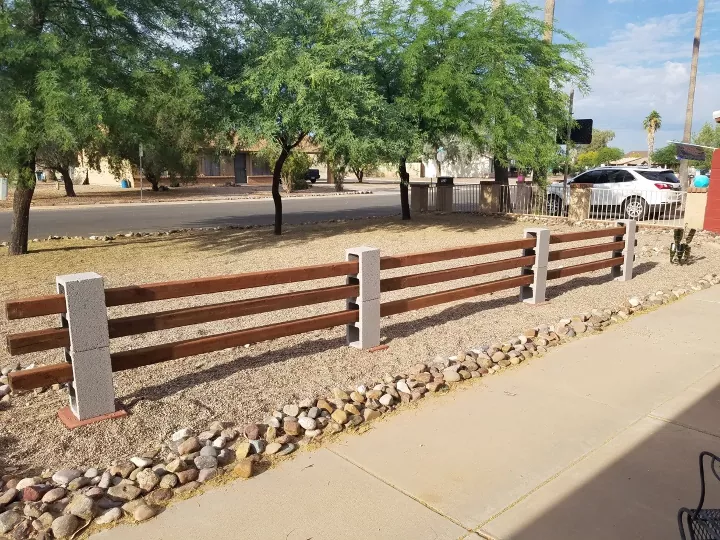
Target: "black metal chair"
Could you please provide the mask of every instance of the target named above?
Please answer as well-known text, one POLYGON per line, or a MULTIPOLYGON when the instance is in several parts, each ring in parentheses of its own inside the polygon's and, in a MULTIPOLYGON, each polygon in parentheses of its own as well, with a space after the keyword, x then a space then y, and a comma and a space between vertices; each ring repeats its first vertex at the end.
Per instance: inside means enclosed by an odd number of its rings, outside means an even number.
POLYGON ((701 494, 699 503, 696 509, 692 510, 682 507, 678 513, 678 524, 682 540, 720 540, 720 509, 703 509, 706 489, 704 470, 704 458, 707 456, 711 458, 710 463, 710 469, 717 480, 720 481, 720 475, 715 465, 720 463, 720 458, 709 452, 705 451, 700 453, 699 460, 699 464, 701 484, 701 494), (686 529, 690 535, 686 537, 686 529))

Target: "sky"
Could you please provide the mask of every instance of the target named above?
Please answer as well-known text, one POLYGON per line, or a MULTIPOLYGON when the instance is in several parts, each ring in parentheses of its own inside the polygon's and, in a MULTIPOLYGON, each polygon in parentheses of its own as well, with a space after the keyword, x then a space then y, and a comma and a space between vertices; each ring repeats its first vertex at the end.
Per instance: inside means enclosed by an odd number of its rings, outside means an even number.
MULTIPOLYGON (((575 118, 593 118, 595 128, 613 130, 617 136, 610 144, 626 151, 647 150, 646 134, 642 126, 643 119, 655 108, 663 118, 662 127, 656 136, 656 147, 663 146, 670 140, 682 140, 688 91, 690 66, 697 5, 697 0, 556 0, 555 15, 556 27, 568 32, 585 45, 594 71, 590 81, 591 90, 586 96, 575 94, 575 118)), ((692 129, 694 134, 707 122, 713 122, 712 112, 720 109, 720 0, 706 0, 705 14, 701 40, 692 129)), ((544 0, 530 0, 531 4, 544 7, 544 0)))

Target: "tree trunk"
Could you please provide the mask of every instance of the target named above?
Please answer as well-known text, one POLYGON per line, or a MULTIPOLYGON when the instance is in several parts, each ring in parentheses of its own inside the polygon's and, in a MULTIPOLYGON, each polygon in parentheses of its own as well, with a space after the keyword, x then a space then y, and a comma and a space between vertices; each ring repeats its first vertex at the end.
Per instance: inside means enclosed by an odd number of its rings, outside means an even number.
POLYGON ((282 202, 279 189, 281 182, 281 174, 284 163, 289 155, 290 151, 284 147, 283 147, 280 154, 275 163, 273 174, 272 191, 272 196, 275 208, 274 235, 282 235, 282 202))
POLYGON ((159 190, 159 178, 153 173, 146 172, 145 174, 145 178, 151 185, 153 193, 154 192, 158 192, 159 190))
POLYGON ((358 183, 362 183, 363 181, 364 175, 364 171, 361 169, 355 171, 355 174, 358 180, 358 183))
MULTIPOLYGON (((504 186, 508 186, 509 182, 508 167, 501 162, 497 157, 494 157, 493 164, 494 162, 495 176, 495 183, 504 186)), ((509 188, 502 187, 500 191, 499 198, 499 208, 500 212, 509 212, 511 209, 509 188)))
MULTIPOLYGON (((690 142, 692 127, 692 120, 694 105, 694 98, 696 83, 701 34, 704 15, 705 4, 705 0, 698 0, 698 4, 696 18, 696 22, 692 54, 689 86, 685 120, 683 142, 686 143, 690 142)), ((681 160, 680 165, 680 180, 683 188, 685 189, 689 186, 688 167, 688 160, 681 160)))
POLYGON ((553 33, 554 18, 555 4, 555 0, 546 0, 545 5, 544 20, 545 24, 544 41, 548 43, 552 43, 553 33))
POLYGON ((400 183, 400 192, 401 204, 402 220, 410 220, 411 218, 409 200, 409 189, 410 177, 406 167, 406 158, 402 158, 399 165, 400 183))
POLYGON ((503 164, 496 156, 493 160, 493 164, 495 172, 495 184, 509 185, 508 167, 503 164))
POLYGON ((29 218, 30 207, 35 187, 35 155, 31 159, 21 164, 19 173, 19 181, 14 193, 13 204, 13 219, 8 250, 8 255, 17 255, 26 254, 28 250, 29 218))
POLYGON ((69 168, 63 167, 58 167, 58 170, 62 176, 67 198, 68 197, 76 197, 76 194, 74 190, 74 186, 70 175, 69 168))

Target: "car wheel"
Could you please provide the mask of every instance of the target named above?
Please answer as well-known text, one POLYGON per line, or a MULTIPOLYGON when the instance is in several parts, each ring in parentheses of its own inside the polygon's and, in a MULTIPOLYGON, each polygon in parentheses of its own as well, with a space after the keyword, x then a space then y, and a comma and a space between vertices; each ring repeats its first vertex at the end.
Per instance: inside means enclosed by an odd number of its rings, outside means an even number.
POLYGON ((316 180, 317 179, 312 179, 310 180, 312 184, 315 184, 316 180))
POLYGON ((631 197, 626 200, 623 205, 623 213, 626 218, 639 221, 644 219, 646 216, 648 207, 646 201, 641 197, 631 197))
POLYGON ((562 199, 556 195, 549 195, 547 198, 547 202, 546 207, 547 215, 554 216, 560 216, 562 213, 562 199))

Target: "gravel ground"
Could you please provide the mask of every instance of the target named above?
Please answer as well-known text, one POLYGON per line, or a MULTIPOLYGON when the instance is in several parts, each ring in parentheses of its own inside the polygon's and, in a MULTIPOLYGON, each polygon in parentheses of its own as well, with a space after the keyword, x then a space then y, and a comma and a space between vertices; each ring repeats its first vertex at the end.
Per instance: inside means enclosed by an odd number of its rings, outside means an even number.
MULTIPOLYGON (((517 290, 509 290, 468 301, 442 305, 383 319, 382 337, 391 348, 381 353, 368 353, 344 346, 344 329, 338 328, 270 341, 115 374, 116 394, 130 412, 129 417, 68 432, 56 418, 57 410, 68 403, 65 390, 13 396, 11 408, 0 411, 0 471, 9 464, 35 469, 109 464, 110 460, 150 451, 171 432, 184 426, 203 427, 213 420, 233 421, 239 424, 261 420, 267 412, 291 400, 314 396, 331 388, 375 381, 386 373, 400 374, 416 363, 465 348, 507 339, 526 328, 596 308, 619 304, 630 296, 682 285, 720 268, 720 241, 697 237, 692 250, 698 261, 686 268, 670 265, 667 247, 672 239, 669 231, 643 231, 638 236, 637 278, 629 282, 612 282, 606 270, 551 282, 548 291, 549 303, 535 307, 517 302, 517 290)), ((307 227, 289 227, 280 239, 266 229, 201 233, 109 243, 58 241, 32 245, 33 254, 13 259, 0 254, 4 277, 0 285, 0 300, 53 292, 54 276, 63 273, 95 271, 105 276, 108 287, 304 265, 343 260, 346 247, 364 245, 377 246, 387 255, 522 238, 522 230, 532 224, 472 216, 422 216, 408 223, 389 219, 324 224, 307 227)), ((342 301, 113 340, 113 351, 240 329, 343 309, 342 301)), ((341 283, 341 278, 109 309, 111 317, 280 293, 341 283)), ((441 269, 511 256, 501 253, 493 257, 474 258, 383 272, 384 277, 441 269)), ((482 282, 483 277, 383 294, 384 301, 482 282)), ((59 350, 12 358, 0 351, 0 365, 59 362, 61 357, 59 350)), ((55 316, 23 321, 0 320, 1 334, 58 324, 55 316)), ((492 275, 484 280, 517 275, 517 270, 492 275)), ((603 255, 561 262, 568 265, 595 259, 603 255)), ((575 230, 566 225, 554 225, 553 232, 575 230)))

